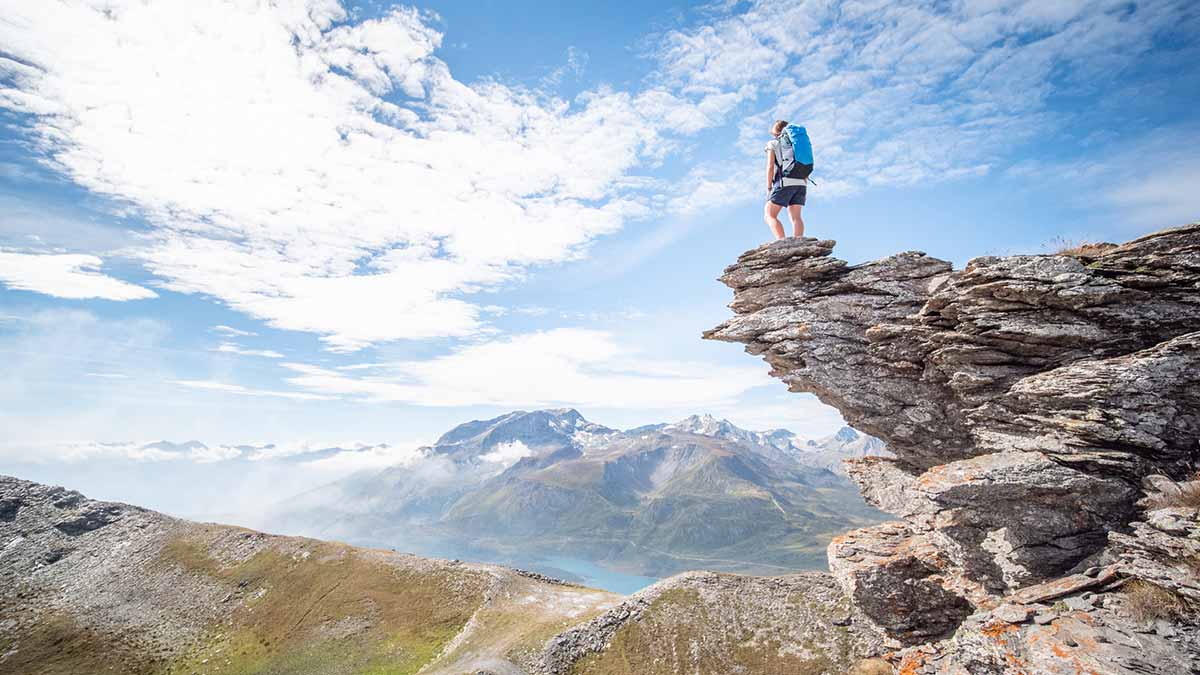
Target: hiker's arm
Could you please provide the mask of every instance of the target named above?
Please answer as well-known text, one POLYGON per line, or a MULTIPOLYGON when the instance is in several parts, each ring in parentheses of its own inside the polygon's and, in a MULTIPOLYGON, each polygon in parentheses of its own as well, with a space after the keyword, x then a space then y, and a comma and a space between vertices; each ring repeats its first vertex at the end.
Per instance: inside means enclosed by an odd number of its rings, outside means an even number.
POLYGON ((767 174, 767 193, 770 194, 773 183, 775 167, 774 159, 772 155, 772 152, 769 148, 766 152, 767 162, 766 170, 767 174))

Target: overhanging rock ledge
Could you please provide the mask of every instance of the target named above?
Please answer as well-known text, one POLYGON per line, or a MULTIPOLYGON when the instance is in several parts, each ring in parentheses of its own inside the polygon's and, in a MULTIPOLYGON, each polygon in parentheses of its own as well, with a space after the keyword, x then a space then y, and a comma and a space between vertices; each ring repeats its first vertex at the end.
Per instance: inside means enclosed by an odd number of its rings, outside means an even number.
MULTIPOLYGON (((791 391, 810 392, 839 410, 852 426, 883 439, 896 458, 855 460, 847 469, 870 502, 904 520, 841 535, 829 547, 830 568, 852 600, 898 646, 914 646, 894 658, 921 661, 919 672, 1014 673, 1036 656, 1040 664, 1028 672, 1071 672, 1082 663, 1100 673, 1133 673, 1148 653, 1191 673, 1200 649, 1196 627, 1181 624, 1170 639, 1129 627, 1125 644, 1106 636, 1093 656, 1079 656, 1078 641, 1030 637, 1069 619, 1065 615, 1035 624, 1015 593, 1045 584, 1083 594, 1148 575, 1182 598, 1200 592, 1195 573, 1183 574, 1200 531, 1195 508, 1163 516, 1143 499, 1164 485, 1189 479, 1200 457, 1200 223, 1150 234, 1119 246, 1096 246, 1062 254, 976 257, 958 272, 949 263, 916 251, 855 266, 833 257, 833 240, 787 239, 746 252, 719 279, 734 290, 733 317, 704 334, 709 339, 744 343, 749 353, 762 356, 791 391), (1080 586, 1065 582, 1088 570, 1110 570, 1110 583, 1080 586), (1002 622, 1013 630, 987 631, 989 622, 1002 622)), ((1122 631, 1121 593, 1106 593, 1111 610, 1093 607, 1089 618, 1109 630, 1122 631)))

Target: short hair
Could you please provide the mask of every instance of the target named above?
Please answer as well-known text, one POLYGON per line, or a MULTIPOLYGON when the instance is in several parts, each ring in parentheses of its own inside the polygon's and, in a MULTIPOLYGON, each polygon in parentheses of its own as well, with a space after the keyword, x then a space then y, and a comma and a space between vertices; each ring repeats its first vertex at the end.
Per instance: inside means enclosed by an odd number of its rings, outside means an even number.
POLYGON ((785 120, 778 120, 773 123, 771 131, 772 135, 779 135, 782 131, 789 123, 785 120))

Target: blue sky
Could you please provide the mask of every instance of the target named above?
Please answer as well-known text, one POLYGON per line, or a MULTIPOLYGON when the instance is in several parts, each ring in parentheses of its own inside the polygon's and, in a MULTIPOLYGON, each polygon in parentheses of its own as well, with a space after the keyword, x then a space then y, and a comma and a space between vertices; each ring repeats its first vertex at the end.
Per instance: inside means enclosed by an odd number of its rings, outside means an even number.
MULTIPOLYGON (((126 449, 159 438, 229 446, 246 443, 387 446, 401 454, 461 421, 519 408, 573 405, 601 424, 628 426, 709 411, 750 428, 785 427, 816 437, 839 425, 837 414, 767 378, 764 366, 732 345, 701 342, 699 333, 726 318, 730 292, 713 280, 737 254, 768 239, 761 215, 764 130, 777 116, 807 124, 818 166, 806 213, 810 235, 838 240, 837 254, 855 263, 914 248, 961 263, 979 254, 1046 253, 1062 241, 1119 240, 1200 217, 1199 8, 1187 1, 595 3, 591 8, 538 2, 339 3, 335 0, 215 3, 48 3, 0 0, 0 353, 7 367, 0 389, 0 469, 54 478, 57 465, 99 461, 146 462, 126 449)), ((387 450, 349 456, 342 471, 392 461, 387 450)))

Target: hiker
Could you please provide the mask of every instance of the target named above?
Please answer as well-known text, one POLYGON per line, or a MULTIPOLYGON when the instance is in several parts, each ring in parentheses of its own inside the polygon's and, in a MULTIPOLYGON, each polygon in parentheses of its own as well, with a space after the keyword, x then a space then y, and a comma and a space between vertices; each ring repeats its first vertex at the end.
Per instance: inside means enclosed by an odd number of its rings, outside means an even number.
POLYGON ((805 204, 808 179, 813 167, 812 149, 806 129, 783 120, 773 122, 771 129, 772 140, 766 144, 768 196, 764 211, 764 220, 779 241, 784 238, 784 228, 778 217, 781 210, 786 207, 793 227, 793 236, 798 238, 804 236, 804 224, 801 211, 805 204))

